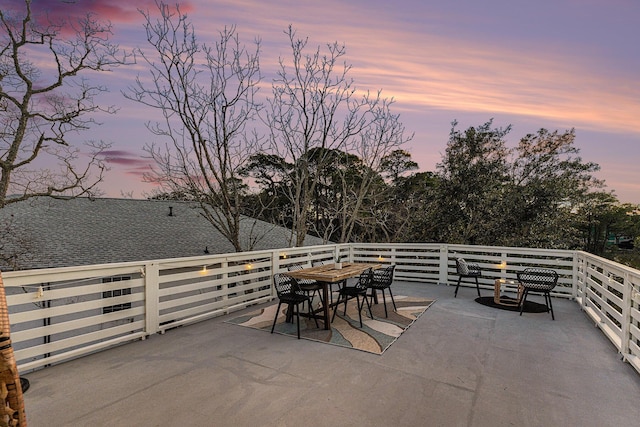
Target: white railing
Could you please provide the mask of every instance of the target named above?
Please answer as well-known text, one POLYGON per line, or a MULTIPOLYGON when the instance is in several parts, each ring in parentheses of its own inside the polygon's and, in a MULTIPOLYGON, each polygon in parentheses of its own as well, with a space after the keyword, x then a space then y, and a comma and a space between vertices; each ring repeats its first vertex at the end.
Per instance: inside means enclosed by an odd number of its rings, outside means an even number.
POLYGON ((576 300, 587 314, 594 320, 597 327, 607 336, 620 352, 625 361, 629 363, 640 373, 640 271, 625 266, 584 252, 579 252, 576 257, 576 300))
MULTIPOLYGON (((633 366, 640 372, 640 316, 639 305, 640 271, 583 252, 524 248, 492 247, 437 244, 344 244, 227 254, 174 259, 10 272, 3 273, 11 322, 11 336, 19 369, 24 372, 84 355, 118 344, 144 338, 149 335, 224 314, 273 299, 272 275, 292 264, 302 263, 308 265, 321 260, 333 260, 338 253, 353 261, 396 264, 395 280, 426 283, 456 283, 454 258, 458 256, 479 264, 483 271, 481 286, 492 289, 495 279, 515 279, 517 272, 531 266, 554 268, 560 275, 559 285, 554 289, 554 296, 575 299, 633 366)), ((513 284, 505 290, 515 291, 513 284)))

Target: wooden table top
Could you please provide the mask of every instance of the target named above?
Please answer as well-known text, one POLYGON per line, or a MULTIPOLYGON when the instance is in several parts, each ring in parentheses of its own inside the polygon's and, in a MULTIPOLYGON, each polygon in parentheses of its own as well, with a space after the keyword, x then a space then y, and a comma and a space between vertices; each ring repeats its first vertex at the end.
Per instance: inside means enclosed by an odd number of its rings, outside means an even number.
POLYGON ((315 280, 321 282, 333 283, 357 276, 366 270, 370 268, 375 270, 381 268, 382 264, 372 263, 342 263, 342 269, 336 269, 334 264, 330 264, 317 266, 294 271, 289 271, 284 274, 297 279, 304 279, 315 280))

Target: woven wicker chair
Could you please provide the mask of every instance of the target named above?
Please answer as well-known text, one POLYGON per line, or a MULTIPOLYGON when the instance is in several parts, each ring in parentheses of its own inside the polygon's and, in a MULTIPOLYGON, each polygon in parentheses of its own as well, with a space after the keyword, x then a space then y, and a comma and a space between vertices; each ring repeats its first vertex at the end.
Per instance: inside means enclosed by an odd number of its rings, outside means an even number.
MULTIPOLYGON (((274 283, 279 301, 271 331, 272 334, 274 331, 281 305, 284 303, 288 305, 288 316, 292 316, 295 312, 297 324, 297 334, 299 340, 300 338, 300 312, 299 305, 308 302, 309 309, 308 313, 311 318, 312 317, 310 296, 300 288, 296 279, 280 274, 274 274, 274 283)), ((314 316, 316 327, 319 327, 317 320, 314 316)))
POLYGON ((457 274, 459 275, 454 295, 454 298, 457 297, 458 290, 461 282, 463 278, 473 278, 475 282, 477 291, 479 297, 481 296, 480 291, 478 279, 482 274, 481 270, 478 264, 471 263, 467 263, 463 258, 455 258, 457 274))
POLYGON ((555 320, 550 293, 555 287, 558 281, 558 274, 555 270, 540 268, 528 268, 520 272, 517 273, 517 279, 524 289, 520 303, 520 315, 522 315, 527 297, 530 291, 538 292, 543 294, 545 298, 545 303, 547 308, 547 312, 550 312, 552 316, 552 320, 555 320))
POLYGON ((390 287, 393 281, 393 276, 396 265, 392 265, 383 269, 375 270, 373 275, 373 279, 369 287, 371 290, 371 298, 373 298, 375 292, 379 290, 382 291, 384 308, 385 312, 385 318, 388 318, 386 303, 385 289, 389 291, 394 308, 394 310, 397 311, 397 309, 393 295, 390 287))
POLYGON ((341 301, 344 301, 344 311, 343 315, 346 315, 347 302, 350 299, 356 298, 359 318, 360 322, 360 327, 363 327, 361 312, 365 302, 366 302, 370 315, 371 319, 373 319, 371 308, 367 295, 367 289, 369 289, 373 279, 373 269, 368 269, 360 274, 354 286, 344 286, 338 290, 338 300, 335 305, 332 320, 333 321, 341 301), (362 296, 362 302, 360 299, 362 296))
MULTIPOLYGON (((297 279, 298 286, 311 297, 310 301, 313 301, 313 297, 317 292, 317 294, 322 305, 324 303, 322 295, 323 286, 314 280, 306 279, 297 279)), ((302 264, 295 264, 287 266, 288 271, 296 271, 301 270, 304 268, 302 264)))

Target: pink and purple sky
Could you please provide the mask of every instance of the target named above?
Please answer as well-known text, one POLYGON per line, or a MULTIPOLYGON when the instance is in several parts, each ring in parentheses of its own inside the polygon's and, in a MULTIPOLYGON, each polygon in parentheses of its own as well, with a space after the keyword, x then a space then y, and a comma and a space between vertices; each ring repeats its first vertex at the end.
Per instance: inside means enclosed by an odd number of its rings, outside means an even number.
MULTIPOLYGON (((446 148, 451 121, 458 120, 460 129, 480 125, 493 118, 495 126, 514 125, 508 140, 513 147, 521 137, 542 128, 562 131, 573 128, 583 160, 599 163, 601 170, 596 176, 606 181, 608 191, 613 189, 621 202, 640 203, 640 1, 636 0, 399 0, 395 2, 376 0, 325 1, 283 0, 191 0, 180 3, 194 24, 200 41, 213 43, 223 26, 235 25, 242 41, 249 44, 257 37, 262 40, 261 67, 264 80, 263 96, 268 96, 278 57, 291 53, 284 31, 291 23, 299 36, 308 36, 312 47, 335 41, 346 44, 346 61, 353 65, 350 75, 359 89, 377 91, 396 100, 395 108, 409 132, 415 132, 414 140, 404 147, 423 170, 434 171, 446 148)), ((85 139, 101 139, 114 143, 108 158, 110 169, 102 188, 107 196, 118 197, 126 193, 142 199, 153 187, 141 181, 141 173, 149 166, 142 147, 153 138, 143 125, 157 113, 125 99, 120 92, 132 83, 137 73, 148 76, 141 63, 100 76, 111 91, 101 101, 119 106, 119 114, 99 119, 104 123, 81 137, 85 139)), ((33 0, 34 8, 44 4, 55 15, 93 11, 114 23, 114 40, 124 49, 147 48, 142 17, 136 8, 155 10, 154 0, 33 0)))

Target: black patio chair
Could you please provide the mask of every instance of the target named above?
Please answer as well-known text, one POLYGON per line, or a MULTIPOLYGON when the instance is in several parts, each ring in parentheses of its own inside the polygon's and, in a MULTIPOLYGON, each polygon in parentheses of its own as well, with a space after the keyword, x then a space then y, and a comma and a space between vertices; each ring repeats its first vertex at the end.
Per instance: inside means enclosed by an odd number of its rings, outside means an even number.
MULTIPOLYGON (((305 292, 311 297, 310 301, 313 301, 313 297, 317 292, 321 304, 324 304, 322 293, 323 285, 314 280, 306 279, 297 279, 298 284, 303 291, 305 292)), ((288 266, 288 271, 296 271, 301 270, 305 267, 301 264, 293 264, 288 266)))
MULTIPOLYGON (((296 279, 282 274, 275 274, 273 277, 275 287, 279 301, 271 331, 272 334, 274 331, 281 305, 284 303, 288 305, 288 312, 287 317, 291 316, 292 317, 295 312, 297 324, 297 335, 300 340, 300 313, 299 304, 309 303, 309 316, 312 316, 310 299, 311 297, 305 292, 301 290, 296 279)), ((316 327, 319 327, 317 320, 314 316, 316 327)))
POLYGON ((559 278, 558 274, 555 270, 540 268, 528 268, 520 272, 517 273, 517 278, 523 289, 522 297, 520 303, 520 315, 522 315, 527 297, 530 291, 539 292, 543 294, 545 298, 545 304, 548 312, 550 312, 552 316, 552 320, 555 320, 550 293, 556 286, 559 278))
POLYGON ((478 264, 468 263, 462 258, 459 257, 455 259, 458 279, 454 295, 454 298, 457 297, 458 290, 461 282, 463 278, 473 278, 475 282, 479 298, 481 296, 480 291, 478 279, 482 274, 481 270, 478 264))
POLYGON ((393 304, 394 310, 397 311, 397 309, 393 295, 390 287, 393 281, 394 272, 396 265, 391 265, 386 268, 375 270, 373 274, 373 279, 369 287, 371 290, 371 297, 373 300, 375 292, 379 290, 382 291, 383 301, 385 313, 385 318, 389 318, 388 317, 386 302, 385 290, 388 290, 393 304))
POLYGON ((363 326, 361 312, 365 302, 366 302, 370 315, 371 319, 374 319, 369 301, 367 297, 367 290, 370 286, 373 279, 373 269, 368 269, 361 273, 360 275, 354 285, 355 286, 350 286, 346 285, 338 290, 338 300, 335 305, 332 319, 332 323, 335 318, 335 316, 341 302, 342 300, 344 303, 344 311, 343 315, 346 315, 347 303, 349 299, 356 298, 361 329, 363 326))

